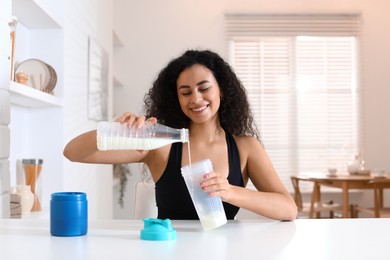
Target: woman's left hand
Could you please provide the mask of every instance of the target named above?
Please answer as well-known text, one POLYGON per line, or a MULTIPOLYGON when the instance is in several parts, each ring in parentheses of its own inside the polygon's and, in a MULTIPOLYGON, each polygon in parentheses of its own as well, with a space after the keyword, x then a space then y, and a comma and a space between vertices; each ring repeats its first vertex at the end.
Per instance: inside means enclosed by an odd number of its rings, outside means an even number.
POLYGON ((220 196, 223 201, 224 201, 228 200, 231 195, 232 197, 232 185, 230 185, 226 177, 224 177, 220 174, 217 172, 211 172, 206 174, 205 174, 202 181, 200 185, 202 190, 207 193, 211 196, 220 196))

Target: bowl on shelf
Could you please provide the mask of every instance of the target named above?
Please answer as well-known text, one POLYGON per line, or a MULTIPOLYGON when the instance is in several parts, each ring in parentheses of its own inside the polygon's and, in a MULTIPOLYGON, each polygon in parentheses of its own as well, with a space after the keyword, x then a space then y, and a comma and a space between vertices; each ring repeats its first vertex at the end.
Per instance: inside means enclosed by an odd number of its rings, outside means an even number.
POLYGON ((21 84, 25 84, 27 83, 29 78, 28 76, 29 75, 21 71, 20 71, 15 74, 15 78, 16 82, 17 82, 21 84))

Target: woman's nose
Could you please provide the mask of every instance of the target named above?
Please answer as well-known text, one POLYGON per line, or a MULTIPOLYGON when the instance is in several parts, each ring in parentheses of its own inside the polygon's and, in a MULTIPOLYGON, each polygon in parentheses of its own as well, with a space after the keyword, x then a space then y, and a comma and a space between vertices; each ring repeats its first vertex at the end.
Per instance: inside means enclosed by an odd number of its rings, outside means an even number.
POLYGON ((193 92, 193 93, 191 97, 191 101, 192 103, 196 103, 203 99, 202 94, 197 91, 193 92))

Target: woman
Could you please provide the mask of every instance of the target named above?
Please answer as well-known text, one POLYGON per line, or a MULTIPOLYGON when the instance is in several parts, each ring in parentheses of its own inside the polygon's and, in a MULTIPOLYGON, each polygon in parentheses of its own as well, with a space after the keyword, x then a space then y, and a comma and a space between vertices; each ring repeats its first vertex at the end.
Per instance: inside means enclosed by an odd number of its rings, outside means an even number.
MULTIPOLYGON (((207 174, 201 184, 202 189, 211 196, 221 196, 228 219, 233 219, 241 207, 265 217, 280 220, 292 220, 296 218, 297 210, 294 201, 282 183, 261 143, 252 117, 244 88, 228 64, 215 52, 190 50, 172 61, 160 73, 145 98, 146 116, 140 116, 127 112, 116 120, 124 124, 142 126, 145 121, 156 122, 175 128, 189 128, 190 152, 192 162, 208 159, 212 161, 214 172, 207 174), (249 179, 258 191, 245 188, 249 179)), ((181 167, 189 163, 188 143, 175 143, 158 149, 147 151, 98 151, 96 144, 96 131, 91 131, 76 137, 65 147, 64 154, 71 161, 90 163, 107 163, 111 164, 141 162, 147 166, 156 185, 156 201, 158 209, 158 218, 183 219, 194 219, 198 218, 180 171, 181 167)))

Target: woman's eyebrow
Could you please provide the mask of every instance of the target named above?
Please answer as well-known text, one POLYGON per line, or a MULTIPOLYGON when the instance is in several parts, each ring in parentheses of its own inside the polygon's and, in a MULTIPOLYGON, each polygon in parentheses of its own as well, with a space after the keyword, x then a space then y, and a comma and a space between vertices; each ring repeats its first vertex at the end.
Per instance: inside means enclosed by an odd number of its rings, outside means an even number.
POLYGON ((206 83, 210 83, 209 82, 208 80, 205 80, 201 81, 196 84, 198 86, 206 83))
POLYGON ((190 86, 188 85, 180 85, 179 88, 180 89, 190 88, 190 86))
MULTIPOLYGON (((199 86, 206 83, 210 83, 209 82, 208 80, 203 80, 199 82, 195 85, 199 86)), ((188 85, 181 85, 180 84, 179 89, 186 88, 190 88, 190 86, 188 85)))

